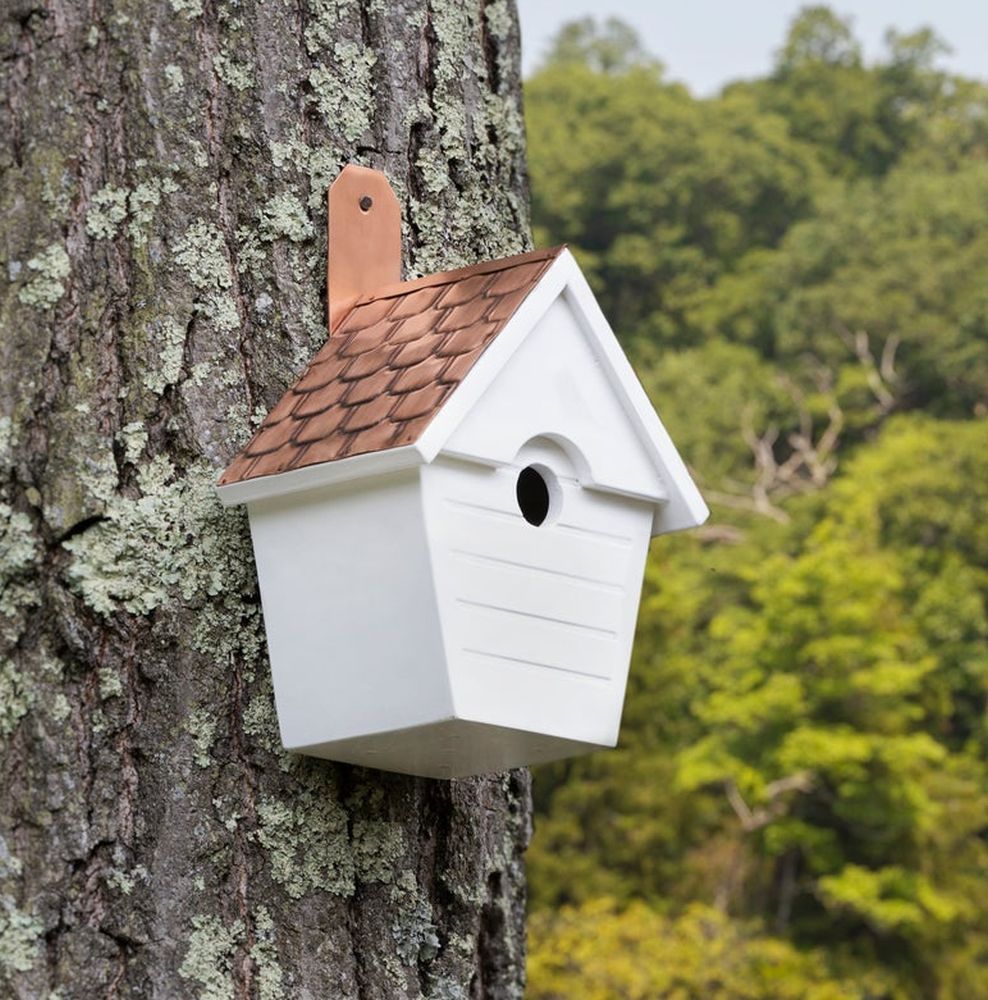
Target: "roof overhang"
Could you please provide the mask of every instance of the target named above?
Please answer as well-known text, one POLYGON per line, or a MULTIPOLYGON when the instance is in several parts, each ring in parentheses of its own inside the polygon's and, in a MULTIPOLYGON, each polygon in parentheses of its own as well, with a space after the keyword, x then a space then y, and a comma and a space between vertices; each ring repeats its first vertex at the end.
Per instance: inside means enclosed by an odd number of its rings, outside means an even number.
POLYGON ((428 462, 418 443, 407 446, 363 454, 310 466, 274 475, 258 477, 216 487, 218 496, 224 506, 232 506, 305 491, 321 487, 341 485, 351 481, 399 472, 428 462))

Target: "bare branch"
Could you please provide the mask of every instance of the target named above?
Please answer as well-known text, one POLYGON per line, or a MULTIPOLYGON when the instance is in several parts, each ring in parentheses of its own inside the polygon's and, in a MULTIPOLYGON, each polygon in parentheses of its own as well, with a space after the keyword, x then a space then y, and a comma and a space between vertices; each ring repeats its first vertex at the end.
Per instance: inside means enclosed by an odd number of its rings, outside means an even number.
POLYGON ((838 324, 837 329, 838 334, 863 367, 868 385, 878 404, 881 415, 886 416, 895 406, 896 400, 893 388, 898 382, 898 376, 895 370, 895 356, 902 339, 893 333, 887 337, 882 348, 880 360, 876 362, 875 356, 871 348, 870 337, 866 331, 858 330, 853 334, 844 324, 838 324))
POLYGON ((724 784, 727 799, 738 818, 744 831, 751 832, 762 828, 785 814, 788 808, 788 800, 783 797, 792 792, 807 793, 814 787, 814 777, 811 772, 801 771, 769 783, 765 789, 767 800, 766 805, 752 810, 746 803, 733 779, 727 779, 724 784))

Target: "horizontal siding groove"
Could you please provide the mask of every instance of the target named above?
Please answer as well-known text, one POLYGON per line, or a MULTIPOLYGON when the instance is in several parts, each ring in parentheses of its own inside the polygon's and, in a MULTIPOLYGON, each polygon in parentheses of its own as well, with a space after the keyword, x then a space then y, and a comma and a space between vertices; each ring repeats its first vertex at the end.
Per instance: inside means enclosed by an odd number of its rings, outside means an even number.
POLYGON ((526 571, 538 572, 567 579, 592 588, 612 593, 623 594, 626 589, 621 585, 612 583, 605 580, 502 557, 493 556, 478 552, 462 549, 451 549, 452 554, 463 559, 506 566, 526 571))
POLYGON ((617 547, 624 548, 630 547, 633 541, 629 536, 616 534, 580 526, 571 523, 557 522, 555 527, 562 530, 577 533, 583 535, 589 535, 597 539, 605 539, 613 542, 617 547))
POLYGON ((449 498, 445 498, 444 502, 446 506, 456 509, 465 510, 472 513, 479 512, 495 515, 496 517, 516 523, 522 520, 522 516, 520 512, 512 510, 507 510, 473 502, 449 498))
POLYGON ((610 638, 616 638, 617 634, 616 630, 558 618, 534 612, 463 598, 456 598, 458 604, 485 610, 528 618, 555 625, 559 625, 582 631, 590 632, 610 638))
POLYGON ((549 663, 534 661, 529 659, 502 654, 480 649, 463 647, 462 652, 486 658, 495 659, 528 666, 547 669, 610 684, 611 678, 605 675, 549 663))

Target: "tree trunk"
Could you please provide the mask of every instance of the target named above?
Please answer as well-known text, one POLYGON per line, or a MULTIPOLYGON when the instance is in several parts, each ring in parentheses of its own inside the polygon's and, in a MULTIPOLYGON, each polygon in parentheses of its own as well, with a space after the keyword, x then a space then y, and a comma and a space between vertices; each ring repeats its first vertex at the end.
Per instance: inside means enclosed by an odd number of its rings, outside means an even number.
POLYGON ((526 249, 528 234, 516 16, 506 0, 6 0, 0 16, 0 258, 0 985, 0 995, 21 998, 273 998, 521 997, 523 985, 523 869, 530 814, 526 773, 446 783, 408 778, 287 755, 278 742, 250 544, 243 514, 218 507, 213 480, 325 337, 325 191, 349 160, 386 170, 404 206, 405 261, 413 275, 526 249))

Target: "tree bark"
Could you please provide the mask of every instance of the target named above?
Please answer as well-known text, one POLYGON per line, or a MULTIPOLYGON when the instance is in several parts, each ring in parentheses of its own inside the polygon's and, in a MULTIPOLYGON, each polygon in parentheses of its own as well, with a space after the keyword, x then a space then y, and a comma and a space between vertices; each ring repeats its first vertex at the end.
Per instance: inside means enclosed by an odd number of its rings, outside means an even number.
POLYGON ((413 779, 287 755, 278 741, 249 536, 242 512, 221 510, 212 492, 215 477, 325 337, 325 191, 349 160, 386 170, 403 204, 406 268, 412 276, 529 247, 516 15, 505 0, 6 0, 0 25, 0 585, 0 995, 21 998, 171 997, 234 998, 509 998, 523 995, 523 854, 531 820, 525 772, 451 783, 413 779))

